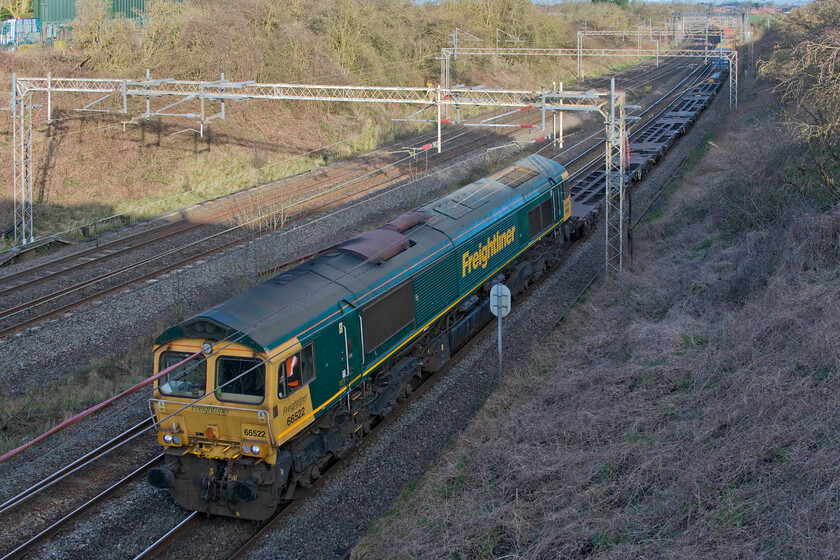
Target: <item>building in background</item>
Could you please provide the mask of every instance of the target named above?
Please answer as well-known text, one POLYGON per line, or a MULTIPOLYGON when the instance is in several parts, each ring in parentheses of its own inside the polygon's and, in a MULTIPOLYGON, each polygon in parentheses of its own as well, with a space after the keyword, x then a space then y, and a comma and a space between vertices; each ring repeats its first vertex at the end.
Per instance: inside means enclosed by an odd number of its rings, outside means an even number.
POLYGON ((0 46, 7 48, 16 48, 21 45, 39 43, 42 39, 40 21, 36 18, 20 18, 18 19, 11 19, 0 22, 0 46))
MULTIPOLYGON (((0 48, 12 49, 16 50, 22 46, 44 43, 53 45, 57 48, 63 48, 66 42, 70 39, 71 25, 76 16, 76 0, 33 0, 33 18, 10 19, 0 22, 0 48)), ((140 19, 144 11, 146 0, 107 0, 112 16, 133 19, 140 19)))
MULTIPOLYGON (((33 7, 34 17, 39 19, 44 24, 67 24, 76 17, 76 0, 33 0, 33 7)), ((112 14, 116 16, 130 18, 140 18, 145 6, 145 0, 109 0, 112 14)))

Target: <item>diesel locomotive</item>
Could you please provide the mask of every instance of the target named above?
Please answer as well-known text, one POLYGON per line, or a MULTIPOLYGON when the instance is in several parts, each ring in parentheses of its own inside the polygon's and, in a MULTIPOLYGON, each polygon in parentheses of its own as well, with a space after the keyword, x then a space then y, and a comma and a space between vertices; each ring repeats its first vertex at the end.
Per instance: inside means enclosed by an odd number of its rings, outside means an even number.
POLYGON ((156 382, 150 404, 165 453, 164 466, 148 471, 151 485, 168 489, 177 503, 190 510, 257 520, 269 519, 280 503, 294 498, 297 489, 310 486, 330 464, 347 453, 382 418, 491 319, 486 299, 493 284, 504 281, 515 295, 555 262, 569 236, 567 225, 572 209, 564 166, 536 154, 325 251, 314 258, 160 334, 154 346, 155 373, 171 369, 156 382))

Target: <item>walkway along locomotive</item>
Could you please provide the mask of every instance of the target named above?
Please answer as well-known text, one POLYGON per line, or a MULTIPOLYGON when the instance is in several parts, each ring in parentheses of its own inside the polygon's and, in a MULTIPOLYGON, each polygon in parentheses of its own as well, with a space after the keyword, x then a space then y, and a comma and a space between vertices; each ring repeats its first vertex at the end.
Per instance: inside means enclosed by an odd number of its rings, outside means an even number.
POLYGON ((309 486, 329 464, 353 448, 377 420, 385 416, 428 374, 437 370, 490 319, 486 298, 493 283, 504 281, 516 295, 556 260, 567 237, 571 205, 564 166, 536 154, 324 252, 315 258, 160 334, 153 354, 157 373, 200 351, 204 356, 179 366, 158 380, 150 405, 158 423, 158 439, 165 449, 165 465, 148 472, 151 485, 169 490, 176 501, 189 510, 260 520, 270 517, 280 502, 293 498, 296 488, 309 486))

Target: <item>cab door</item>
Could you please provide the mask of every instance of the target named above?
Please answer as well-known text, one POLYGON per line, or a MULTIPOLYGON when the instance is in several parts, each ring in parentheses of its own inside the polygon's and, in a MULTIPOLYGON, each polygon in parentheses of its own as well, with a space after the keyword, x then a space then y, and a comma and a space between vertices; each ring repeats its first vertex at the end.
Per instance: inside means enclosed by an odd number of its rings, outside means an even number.
POLYGON ((363 352, 361 341, 360 316, 357 309, 350 303, 343 299, 340 303, 342 315, 342 320, 340 324, 341 333, 343 337, 344 347, 345 369, 347 375, 343 378, 349 383, 355 382, 363 370, 362 364, 363 352))

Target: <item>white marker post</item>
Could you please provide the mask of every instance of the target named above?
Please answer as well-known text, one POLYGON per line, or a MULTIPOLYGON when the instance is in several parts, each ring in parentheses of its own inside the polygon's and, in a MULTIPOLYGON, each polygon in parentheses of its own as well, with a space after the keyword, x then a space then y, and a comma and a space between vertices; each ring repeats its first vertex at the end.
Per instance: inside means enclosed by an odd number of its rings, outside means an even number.
POLYGON ((493 286, 490 293, 490 309, 494 316, 498 316, 498 364, 499 382, 502 383, 502 318, 508 315, 511 309, 511 293, 508 287, 502 284, 498 284, 493 286))

